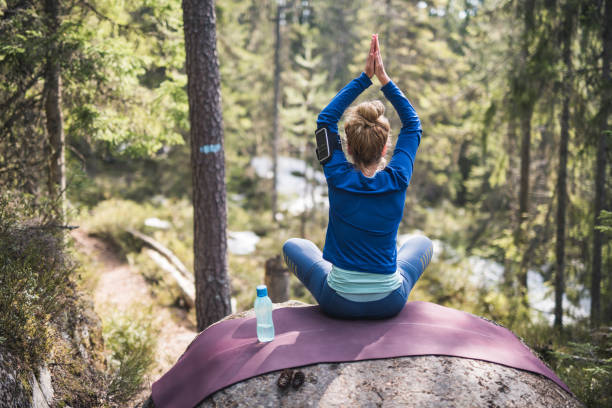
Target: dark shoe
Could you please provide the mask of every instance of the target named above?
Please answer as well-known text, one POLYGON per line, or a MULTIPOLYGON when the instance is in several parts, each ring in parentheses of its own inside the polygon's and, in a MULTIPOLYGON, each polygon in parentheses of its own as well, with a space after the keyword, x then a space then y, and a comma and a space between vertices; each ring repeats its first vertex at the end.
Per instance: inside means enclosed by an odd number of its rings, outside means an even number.
POLYGON ((285 389, 290 385, 292 377, 293 371, 289 369, 284 369, 286 370, 283 370, 278 379, 277 382, 278 387, 282 389, 285 389))
POLYGON ((292 382, 292 386, 295 390, 296 389, 300 388, 303 384, 305 380, 305 376, 303 372, 301 371, 296 371, 293 376, 292 382))

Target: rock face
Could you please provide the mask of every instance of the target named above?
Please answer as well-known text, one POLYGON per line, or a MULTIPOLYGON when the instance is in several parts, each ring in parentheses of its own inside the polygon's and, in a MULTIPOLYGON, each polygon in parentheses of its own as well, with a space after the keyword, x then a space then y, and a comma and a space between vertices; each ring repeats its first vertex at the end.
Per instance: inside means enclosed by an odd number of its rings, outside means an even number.
POLYGON ((30 392, 27 388, 27 379, 25 382, 20 376, 18 360, 12 356, 4 347, 0 346, 0 407, 5 408, 13 408, 26 407, 31 404, 31 397, 30 392))
POLYGON ((305 383, 297 390, 290 387, 282 391, 277 385, 279 371, 250 379, 223 389, 205 399, 197 408, 250 406, 265 407, 469 407, 581 407, 580 403, 547 378, 534 374, 491 363, 461 358, 440 356, 421 356, 331 364, 318 364, 297 369, 305 374, 305 383))
MULTIPOLYGON (((197 408, 219 407, 441 407, 582 407, 581 403, 546 377, 492 363, 462 358, 441 356, 418 356, 329 364, 319 364, 293 369, 294 373, 300 370, 304 375, 304 383, 296 389, 290 386, 282 390, 277 384, 281 372, 275 372, 251 378, 214 393, 199 404, 197 408)), ((254 316, 253 310, 230 316, 226 319, 254 316)), ((300 302, 291 301, 275 306, 280 307, 306 305, 300 302)), ((144 406, 153 407, 152 401, 148 401, 144 406)))
POLYGON ((98 397, 102 389, 101 381, 104 374, 104 364, 102 330, 101 324, 93 309, 93 304, 75 295, 74 299, 68 303, 65 310, 53 323, 53 346, 50 353, 49 364, 33 367, 28 366, 0 343, 0 408, 48 408, 56 406, 88 407, 97 405, 98 397))
POLYGON ((24 407, 41 408, 50 408, 53 403, 53 399, 54 391, 51 382, 51 374, 49 368, 45 365, 41 366, 36 375, 31 371, 23 369, 17 358, 4 348, 0 348, 0 408, 20 408, 24 407))

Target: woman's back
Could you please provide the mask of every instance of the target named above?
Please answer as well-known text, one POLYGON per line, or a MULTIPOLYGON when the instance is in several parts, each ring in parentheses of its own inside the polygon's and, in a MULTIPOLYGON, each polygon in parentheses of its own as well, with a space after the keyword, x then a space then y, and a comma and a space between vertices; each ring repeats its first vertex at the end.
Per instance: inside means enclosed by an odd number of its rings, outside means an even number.
MULTIPOLYGON (((377 184, 375 180, 365 180, 365 176, 361 175, 365 187, 361 192, 353 188, 349 190, 330 184, 328 188, 330 208, 328 226, 323 254, 324 259, 341 268, 356 271, 375 273, 393 273, 396 269, 396 238, 398 227, 402 217, 406 191, 405 189, 394 190, 384 189, 380 192, 366 185, 371 184, 377 184)), ((376 174, 374 178, 384 179, 388 177, 388 169, 376 174)))
POLYGON ((282 248, 288 266, 311 292, 326 313, 340 318, 382 318, 396 315, 405 304, 409 293, 431 258, 433 245, 426 237, 416 237, 397 251, 396 241, 399 224, 402 218, 406 192, 412 173, 414 160, 421 136, 421 126, 417 114, 408 100, 386 74, 379 54, 377 37, 373 36, 369 55, 364 72, 344 87, 321 112, 317 119, 317 136, 323 143, 318 149, 328 185, 329 201, 329 217, 325 246, 322 253, 311 241, 297 238, 289 239, 282 248), (389 141, 390 125, 384 115, 384 106, 380 101, 365 102, 349 110, 344 127, 347 139, 346 153, 352 157, 353 163, 347 162, 338 133, 338 121, 352 102, 370 85, 374 70, 382 85, 381 90, 396 110, 402 123, 391 161, 386 167, 384 158, 389 141))

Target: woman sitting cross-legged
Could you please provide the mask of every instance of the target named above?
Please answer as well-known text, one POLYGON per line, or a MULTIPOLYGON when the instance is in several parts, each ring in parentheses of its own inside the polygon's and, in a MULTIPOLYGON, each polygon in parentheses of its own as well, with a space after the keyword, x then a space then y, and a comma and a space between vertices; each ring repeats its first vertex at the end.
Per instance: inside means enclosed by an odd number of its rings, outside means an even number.
POLYGON ((288 240, 283 247, 284 260, 293 272, 310 291, 324 312, 335 317, 376 319, 394 316, 402 310, 412 289, 431 259, 433 251, 432 241, 423 236, 416 236, 407 241, 398 251, 396 245, 398 228, 403 214, 406 191, 412 174, 414 161, 422 132, 419 118, 409 101, 386 74, 380 54, 377 35, 373 35, 364 73, 345 86, 319 114, 317 122, 318 129, 326 128, 332 142, 332 153, 329 159, 322 162, 329 193, 329 218, 325 245, 322 253, 311 241, 295 238, 288 240), (396 110, 403 124, 390 163, 386 163, 385 157, 389 143, 390 125, 384 115, 384 105, 379 101, 364 102, 348 110, 344 127, 348 152, 354 164, 348 162, 342 150, 337 124, 346 109, 371 83, 370 78, 375 74, 382 85, 381 90, 396 110))

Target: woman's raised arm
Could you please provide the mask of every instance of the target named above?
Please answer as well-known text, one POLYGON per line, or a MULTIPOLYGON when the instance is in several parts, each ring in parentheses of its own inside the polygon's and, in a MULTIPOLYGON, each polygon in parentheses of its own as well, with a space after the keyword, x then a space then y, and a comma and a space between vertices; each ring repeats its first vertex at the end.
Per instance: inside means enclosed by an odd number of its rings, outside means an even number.
POLYGON ((390 166, 403 169, 404 174, 409 182, 411 177, 416 153, 420 143, 422 130, 420 120, 415 110, 408 99, 390 78, 385 71, 378 43, 378 38, 376 35, 376 47, 375 52, 376 56, 375 73, 383 86, 381 89, 386 97, 391 103, 395 109, 402 123, 402 127, 400 131, 391 162, 390 166))
POLYGON ((370 48, 366 62, 364 72, 358 77, 354 79, 345 86, 319 114, 317 120, 317 128, 326 127, 333 133, 338 133, 338 129, 337 124, 344 112, 359 95, 372 84, 370 79, 375 73, 375 57, 376 37, 374 34, 371 41, 370 48))

